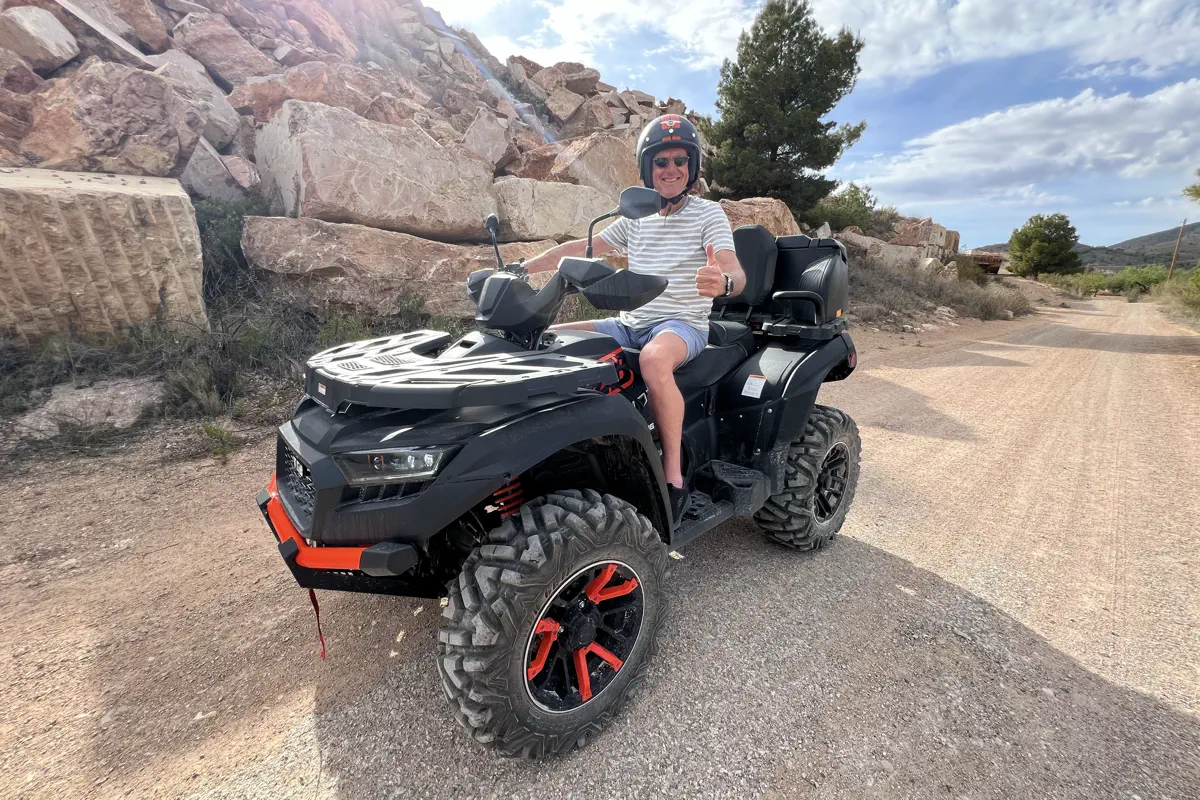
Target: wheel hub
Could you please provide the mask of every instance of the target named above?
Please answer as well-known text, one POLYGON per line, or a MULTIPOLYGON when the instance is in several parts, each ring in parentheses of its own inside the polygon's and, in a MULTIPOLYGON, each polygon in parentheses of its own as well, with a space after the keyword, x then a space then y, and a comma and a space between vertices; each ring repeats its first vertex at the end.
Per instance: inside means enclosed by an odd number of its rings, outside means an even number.
POLYGON ((560 636, 563 646, 572 651, 583 648, 592 643, 596 640, 597 632, 602 622, 602 617, 596 604, 588 602, 585 608, 575 610, 569 613, 562 623, 564 631, 560 636))
POLYGON ((572 711, 593 699, 612 682, 632 652, 641 628, 643 597, 639 579, 633 569, 620 562, 602 562, 585 568, 564 583, 542 610, 532 632, 526 649, 525 664, 527 690, 536 704, 551 712, 572 711))

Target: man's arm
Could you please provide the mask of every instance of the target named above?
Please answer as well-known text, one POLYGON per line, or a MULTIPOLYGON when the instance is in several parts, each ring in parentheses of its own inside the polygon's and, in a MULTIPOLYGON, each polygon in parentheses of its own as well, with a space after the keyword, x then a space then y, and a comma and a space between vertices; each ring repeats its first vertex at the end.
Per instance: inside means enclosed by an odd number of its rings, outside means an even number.
MULTIPOLYGON (((578 239, 561 244, 527 261, 523 265, 529 274, 551 271, 556 269, 561 259, 565 257, 583 257, 586 252, 586 239, 578 239)), ((593 257, 599 257, 614 250, 613 246, 599 236, 594 236, 593 241, 593 257)))

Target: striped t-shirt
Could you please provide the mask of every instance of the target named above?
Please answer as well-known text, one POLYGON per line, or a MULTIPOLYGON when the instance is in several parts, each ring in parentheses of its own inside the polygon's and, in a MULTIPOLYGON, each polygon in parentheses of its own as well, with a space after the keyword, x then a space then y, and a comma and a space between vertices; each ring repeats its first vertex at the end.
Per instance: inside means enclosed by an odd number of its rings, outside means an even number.
POLYGON ((645 328, 671 319, 689 323, 707 335, 712 298, 702 296, 697 292, 696 272, 707 263, 706 246, 713 243, 715 251, 735 250, 730 223, 720 204, 690 195, 683 208, 667 216, 659 214, 640 219, 620 218, 599 234, 606 243, 628 252, 630 269, 636 272, 667 277, 669 284, 662 294, 647 304, 633 311, 621 312, 621 322, 632 328, 645 328))

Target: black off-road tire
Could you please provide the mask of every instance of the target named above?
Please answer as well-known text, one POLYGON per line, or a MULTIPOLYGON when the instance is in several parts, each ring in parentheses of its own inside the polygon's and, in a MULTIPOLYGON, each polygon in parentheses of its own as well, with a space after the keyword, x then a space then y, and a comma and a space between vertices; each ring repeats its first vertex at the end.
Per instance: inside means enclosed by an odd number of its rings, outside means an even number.
POLYGON ((805 551, 821 549, 830 543, 841 527, 852 503, 859 475, 861 444, 857 426, 849 416, 836 408, 814 405, 802 439, 790 445, 784 491, 770 497, 764 507, 755 514, 755 521, 771 540, 795 549, 805 551), (831 508, 830 497, 841 483, 837 506, 831 508), (825 494, 818 498, 818 490, 825 494))
POLYGON ((664 588, 668 562, 666 549, 650 521, 625 500, 589 491, 565 491, 530 501, 489 535, 488 540, 468 557, 457 580, 449 582, 444 627, 439 631, 438 666, 442 684, 454 715, 476 741, 507 756, 535 758, 568 752, 584 745, 603 730, 644 679, 668 608, 664 588), (553 597, 586 567, 615 561, 629 566, 640 580, 641 625, 622 666, 599 693, 573 710, 552 712, 535 702, 526 681, 527 657, 535 626, 553 597))

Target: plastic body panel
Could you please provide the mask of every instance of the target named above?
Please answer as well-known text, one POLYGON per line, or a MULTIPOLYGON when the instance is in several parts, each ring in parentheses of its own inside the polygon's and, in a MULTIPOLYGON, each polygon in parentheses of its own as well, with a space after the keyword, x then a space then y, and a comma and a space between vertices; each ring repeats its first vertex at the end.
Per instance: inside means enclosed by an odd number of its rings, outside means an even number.
POLYGON ((404 408, 445 409, 465 406, 506 405, 523 402, 543 394, 571 395, 581 388, 615 381, 617 375, 610 364, 548 351, 528 351, 504 352, 499 345, 491 345, 486 334, 478 342, 478 350, 497 351, 444 360, 421 353, 449 345, 449 337, 426 330, 337 347, 319 354, 309 360, 305 380, 306 394, 334 412, 345 404, 394 409, 404 408))
POLYGON ((509 480, 566 447, 588 439, 609 436, 626 437, 641 448, 650 465, 661 508, 642 511, 660 519, 665 511, 665 483, 656 446, 642 414, 625 397, 588 392, 571 398, 549 397, 514 406, 426 412, 424 421, 416 418, 421 412, 376 413, 349 419, 310 403, 279 429, 279 458, 296 455, 310 471, 315 495, 310 516, 298 508, 281 481, 280 498, 303 537, 330 546, 360 546, 385 541, 409 542, 424 550, 429 538, 486 499, 509 480), (433 445, 452 446, 456 451, 438 475, 414 494, 389 500, 367 502, 345 501, 347 482, 331 457, 338 452, 433 445))

